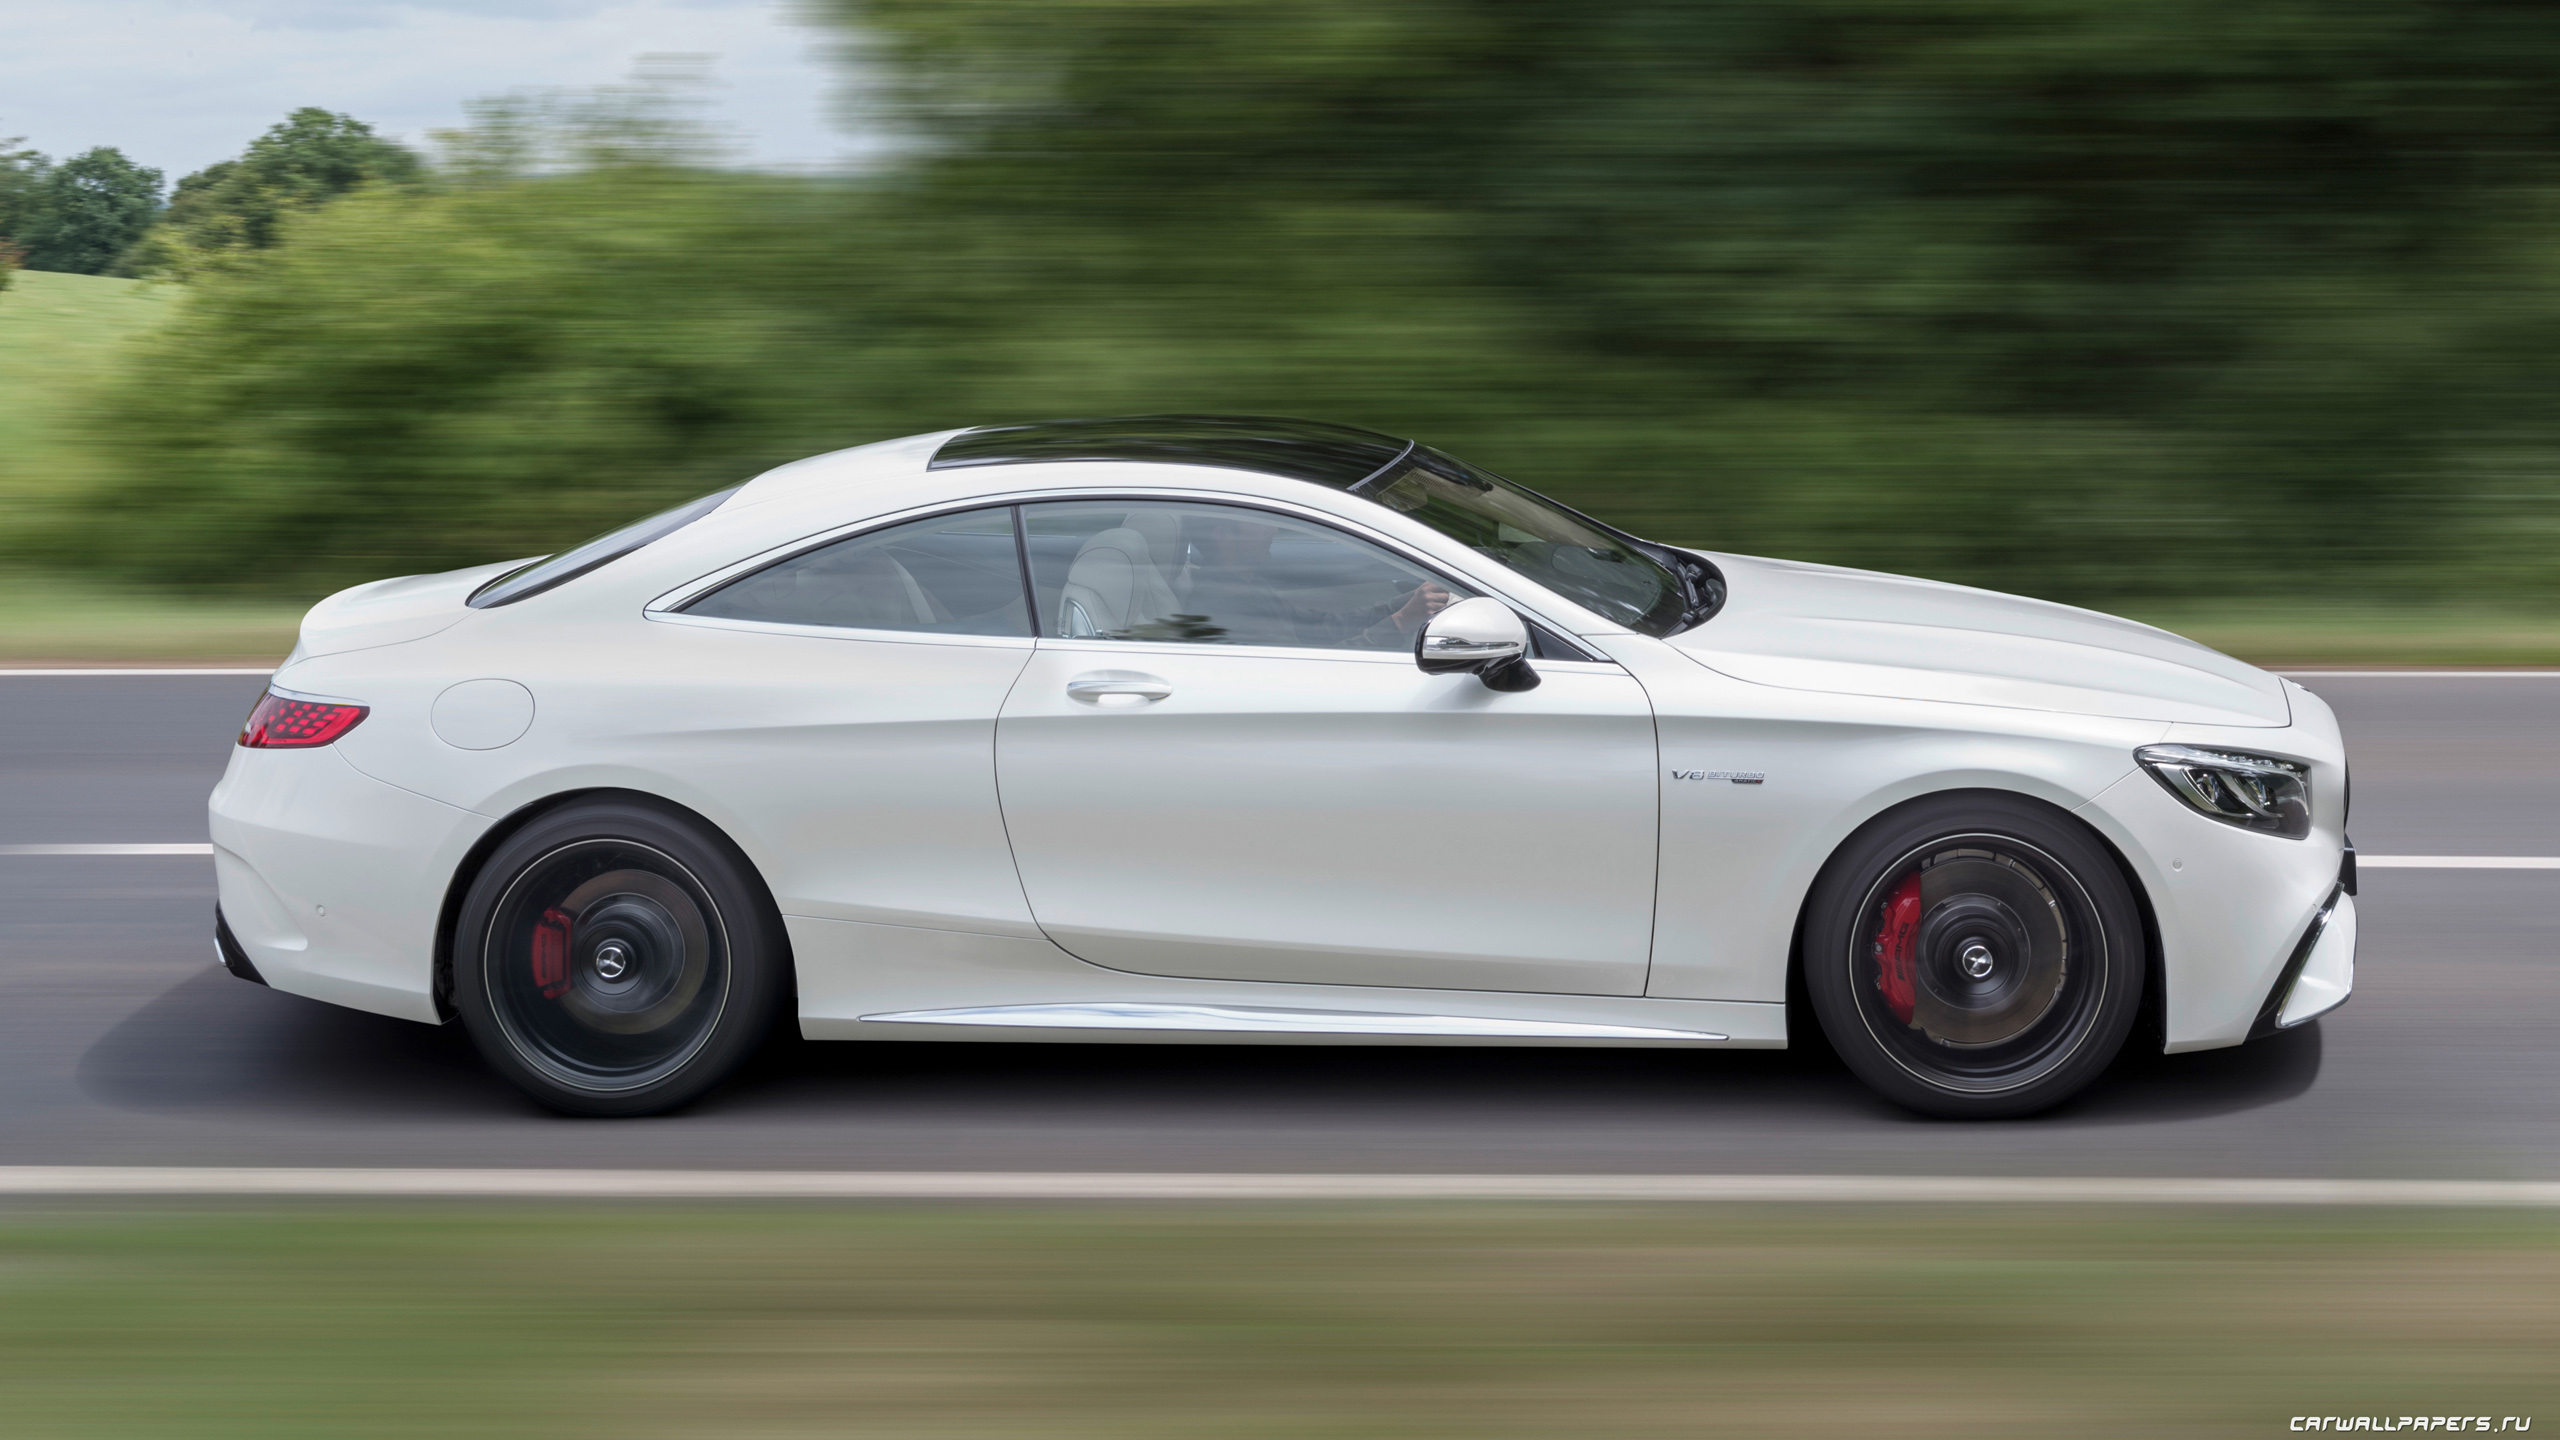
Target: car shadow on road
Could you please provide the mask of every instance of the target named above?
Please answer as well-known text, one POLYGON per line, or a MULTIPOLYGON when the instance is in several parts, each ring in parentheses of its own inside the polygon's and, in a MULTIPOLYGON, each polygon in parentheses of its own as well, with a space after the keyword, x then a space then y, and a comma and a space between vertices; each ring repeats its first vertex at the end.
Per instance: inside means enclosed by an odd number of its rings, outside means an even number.
POLYGON ((2077 1123, 2128 1124, 2199 1118, 2262 1107, 2306 1094, 2316 1082, 2322 1069, 2325 1044, 2321 1025, 2317 1021, 2230 1048, 2166 1055, 2138 1035, 2099 1080, 2075 1100, 2051 1113, 2052 1120, 2077 1123))
POLYGON ((822 1043, 785 1039, 767 1048, 725 1092, 735 1104, 824 1105, 868 1095, 964 1104, 1059 1105, 1202 1115, 1228 1110, 1264 1116, 1446 1111, 1522 1115, 1606 1108, 1621 1117, 1669 1107, 1686 1113, 1862 1103, 1865 1092, 1827 1053, 1765 1051, 1718 1054, 1667 1050, 1473 1047, 931 1042, 822 1043))
MULTIPOLYGON (((1088 1116, 1178 1124, 1475 1123, 1733 1124, 1782 1128, 1802 1121, 1930 1124, 1874 1097, 1818 1042, 1785 1051, 1740 1051, 917 1042, 825 1043, 802 1041, 785 1030, 730 1083, 677 1119, 788 1121, 894 1115, 916 1120, 1088 1116)), ((103 1103, 149 1111, 227 1110, 412 1119, 499 1119, 543 1114, 483 1067, 459 1026, 432 1027, 357 1012, 249 985, 209 969, 146 1004, 90 1046, 76 1068, 81 1089, 103 1103)), ((2120 1125, 2199 1118, 2272 1104, 2308 1091, 2322 1066, 2317 1025, 2232 1050, 2166 1057, 2134 1047, 2087 1094, 2031 1124, 2120 1125)))
POLYGON ((93 1043, 80 1059, 75 1077, 83 1092, 104 1103, 141 1110, 246 1110, 459 1118, 527 1112, 529 1105, 482 1065, 459 1027, 435 1027, 359 1012, 252 985, 210 968, 146 1004, 93 1043))
MULTIPOLYGON (((1265 1117, 1284 1110, 1310 1119, 1328 1112, 1411 1118, 1436 1110, 1465 1117, 1604 1115, 1609 1122, 1666 1120, 1745 1122, 1778 1127, 1807 1118, 1921 1125, 1938 1123, 1899 1109, 1865 1089, 1819 1038, 1786 1051, 1266 1046, 906 1042, 835 1044, 780 1038, 701 1108, 813 1109, 883 1100, 973 1108, 978 1105, 1181 1113, 1194 1118, 1222 1111, 1265 1117)), ((2136 1043, 2083 1096, 2026 1124, 2119 1125, 2206 1118, 2275 1104, 2308 1092, 2322 1068, 2317 1024, 2234 1049, 2168 1056, 2136 1043)))

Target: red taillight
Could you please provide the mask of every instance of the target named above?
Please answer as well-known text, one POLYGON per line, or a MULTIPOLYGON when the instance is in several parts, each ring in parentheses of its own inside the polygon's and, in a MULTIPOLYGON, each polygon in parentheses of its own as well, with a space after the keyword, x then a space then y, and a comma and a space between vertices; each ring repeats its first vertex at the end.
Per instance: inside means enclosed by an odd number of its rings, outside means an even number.
POLYGON ((261 698, 244 724, 237 743, 245 748, 307 748, 328 745, 348 732, 368 714, 370 707, 300 699, 270 691, 261 698))

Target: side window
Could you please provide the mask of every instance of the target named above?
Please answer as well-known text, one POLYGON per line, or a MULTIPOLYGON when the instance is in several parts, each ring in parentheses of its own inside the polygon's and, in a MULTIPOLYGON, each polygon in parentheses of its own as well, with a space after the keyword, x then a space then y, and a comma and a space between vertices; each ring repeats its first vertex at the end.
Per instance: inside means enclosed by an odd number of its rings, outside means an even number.
POLYGON ((1023 515, 1042 635, 1057 637, 1390 651, 1411 650, 1421 624, 1448 601, 1473 595, 1379 547, 1318 524, 1242 506, 1150 502, 1064 502, 1024 506, 1023 515))
POLYGON ((723 618, 819 626, 936 633, 1027 637, 1032 633, 1026 611, 1012 510, 1001 507, 933 518, 860 535, 801 554, 735 580, 685 606, 686 613, 723 618))

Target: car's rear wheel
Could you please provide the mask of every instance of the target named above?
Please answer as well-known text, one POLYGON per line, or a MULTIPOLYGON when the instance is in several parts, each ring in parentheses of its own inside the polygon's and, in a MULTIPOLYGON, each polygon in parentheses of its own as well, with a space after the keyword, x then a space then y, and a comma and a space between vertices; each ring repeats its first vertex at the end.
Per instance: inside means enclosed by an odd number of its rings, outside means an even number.
POLYGON ((491 854, 466 896, 455 930, 453 968, 455 1005, 488 1063, 543 1104, 568 1113, 602 1116, 655 1114, 696 1099, 731 1073, 765 1039, 787 991, 788 958, 775 908, 749 865, 730 843, 679 813, 641 801, 577 802, 531 821, 491 854))
POLYGON ((1807 994, 1831 1044, 1853 1071, 1888 1099, 1927 1114, 1968 1119, 2020 1115, 2057 1105, 2092 1081, 2119 1052, 2141 1002, 2145 949, 2139 913, 2120 869, 2100 842, 2068 814, 2022 797, 1966 792, 1917 801, 1877 818, 1840 849, 1817 882, 1807 914, 1803 954, 1807 994))

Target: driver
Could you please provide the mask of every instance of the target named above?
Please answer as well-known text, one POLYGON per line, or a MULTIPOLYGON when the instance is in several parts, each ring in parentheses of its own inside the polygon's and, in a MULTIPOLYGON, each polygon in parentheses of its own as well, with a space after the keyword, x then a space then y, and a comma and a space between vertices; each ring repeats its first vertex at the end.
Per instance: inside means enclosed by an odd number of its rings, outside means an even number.
POLYGON ((1185 519, 1184 534, 1190 562, 1172 583, 1176 594, 1200 624, 1217 629, 1226 643, 1386 650, 1410 648, 1420 629, 1455 597, 1445 587, 1428 579, 1387 603, 1344 612, 1300 605, 1283 596, 1266 574, 1280 526, 1237 518, 1194 516, 1185 519))

